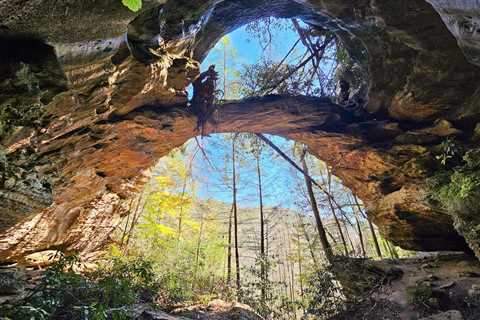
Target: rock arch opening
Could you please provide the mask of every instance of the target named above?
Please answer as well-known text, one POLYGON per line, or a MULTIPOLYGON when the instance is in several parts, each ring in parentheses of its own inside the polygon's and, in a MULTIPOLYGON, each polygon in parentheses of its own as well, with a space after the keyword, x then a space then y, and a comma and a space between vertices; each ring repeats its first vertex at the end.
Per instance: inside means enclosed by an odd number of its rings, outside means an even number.
POLYGON ((318 210, 331 250, 337 255, 346 255, 352 257, 369 257, 394 255, 399 249, 393 249, 366 220, 361 202, 335 177, 331 175, 330 168, 310 155, 304 155, 304 147, 295 142, 276 136, 267 136, 273 143, 281 148, 317 181, 325 187, 326 193, 318 189, 313 190, 313 197, 317 203, 313 209, 305 176, 252 134, 241 133, 237 134, 213 134, 208 137, 196 137, 161 159, 153 169, 152 177, 137 201, 131 203, 133 213, 123 219, 114 235, 116 246, 125 252, 150 259, 157 264, 158 274, 180 274, 179 286, 187 291, 202 277, 206 277, 204 287, 195 288, 196 292, 215 292, 215 284, 222 281, 233 284, 236 272, 241 273, 242 285, 248 290, 248 283, 256 279, 261 261, 269 261, 268 271, 271 282, 285 281, 285 267, 297 278, 312 264, 323 265, 327 261, 319 243, 314 210, 318 210), (288 259, 297 259, 295 263, 288 265, 288 259), (196 273, 202 274, 199 278, 193 278, 196 273), (238 258, 234 255, 238 247, 238 258), (236 260, 240 267, 236 269, 236 260))

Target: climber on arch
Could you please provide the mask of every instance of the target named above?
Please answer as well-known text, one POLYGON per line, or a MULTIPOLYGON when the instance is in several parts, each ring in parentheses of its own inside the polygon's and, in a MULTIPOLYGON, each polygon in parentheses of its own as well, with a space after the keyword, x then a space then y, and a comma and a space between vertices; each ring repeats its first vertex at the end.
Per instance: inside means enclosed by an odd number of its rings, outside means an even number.
POLYGON ((201 132, 201 136, 205 136, 205 125, 214 110, 214 105, 216 90, 216 82, 218 78, 218 74, 215 70, 215 65, 211 65, 207 71, 201 73, 199 77, 193 82, 193 97, 191 103, 191 108, 193 113, 197 116, 198 120, 196 130, 201 132))
POLYGON ((343 105, 347 104, 350 98, 350 83, 344 79, 341 79, 339 82, 340 91, 339 96, 339 103, 343 105))
POLYGON ((339 105, 346 110, 356 117, 361 117, 365 116, 365 112, 364 108, 366 103, 367 102, 365 98, 366 94, 366 90, 365 86, 362 86, 352 94, 351 91, 351 85, 346 79, 341 79, 339 82, 340 91, 339 91, 337 100, 339 105))

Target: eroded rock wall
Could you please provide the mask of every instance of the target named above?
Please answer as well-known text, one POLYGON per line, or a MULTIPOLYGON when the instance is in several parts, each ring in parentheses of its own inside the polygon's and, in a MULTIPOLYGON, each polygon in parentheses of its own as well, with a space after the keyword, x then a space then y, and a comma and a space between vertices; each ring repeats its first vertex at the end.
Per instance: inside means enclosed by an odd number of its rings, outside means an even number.
MULTIPOLYGON (((29 61, 14 61, 0 67, 9 71, 0 75, 2 89, 0 105, 10 104, 16 112, 2 112, 0 200, 5 204, 0 209, 0 259, 15 260, 28 253, 50 249, 88 253, 102 249, 121 217, 128 213, 156 160, 195 135, 196 119, 188 110, 185 89, 198 74, 198 62, 222 35, 247 22, 269 15, 301 18, 313 25, 333 30, 345 41, 350 41, 353 56, 363 63, 369 77, 368 103, 363 113, 355 116, 323 98, 289 97, 269 97, 230 103, 218 109, 209 132, 228 132, 251 131, 277 134, 306 143, 314 154, 332 166, 335 174, 365 202, 369 214, 386 238, 405 248, 420 250, 464 250, 467 245, 453 228, 451 218, 437 206, 428 201, 425 179, 441 168, 436 158, 437 146, 448 137, 454 137, 467 147, 473 143, 474 129, 480 118, 478 94, 479 68, 468 60, 434 8, 425 1, 286 1, 249 1, 233 0, 202 2, 184 0, 162 6, 150 1, 136 19, 116 2, 109 4, 116 9, 110 13, 99 9, 106 4, 92 3, 88 10, 98 10, 98 25, 79 30, 77 17, 86 13, 86 7, 70 7, 67 1, 56 1, 65 11, 51 11, 63 24, 39 28, 31 10, 21 11, 5 25, 13 32, 36 32, 54 46, 59 58, 33 63, 29 61), (181 29, 177 22, 182 20, 187 21, 181 29), (75 35, 61 36, 69 31, 75 35)), ((7 8, 21 7, 17 2, 0 2, 0 12, 7 8)), ((38 1, 38 6, 47 5, 49 1, 38 1)))

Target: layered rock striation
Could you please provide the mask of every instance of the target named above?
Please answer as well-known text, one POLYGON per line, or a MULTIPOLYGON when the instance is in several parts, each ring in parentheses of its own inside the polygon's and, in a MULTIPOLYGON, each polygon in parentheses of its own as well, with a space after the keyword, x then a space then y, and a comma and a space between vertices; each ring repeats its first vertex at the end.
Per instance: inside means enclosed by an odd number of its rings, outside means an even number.
POLYGON ((198 134, 195 129, 197 120, 188 107, 186 88, 199 75, 199 63, 221 36, 248 22, 267 16, 302 19, 313 26, 331 30, 348 46, 351 56, 363 67, 368 87, 368 102, 362 112, 354 115, 326 98, 270 96, 228 102, 217 108, 207 127, 208 132, 258 132, 275 134, 306 143, 311 152, 331 166, 335 174, 364 201, 369 216, 379 227, 384 237, 404 248, 416 250, 468 250, 464 238, 454 228, 451 217, 438 203, 430 201, 426 180, 444 168, 437 158, 446 139, 453 139, 464 149, 473 148, 478 142, 480 68, 476 64, 475 37, 470 37, 466 46, 465 34, 454 31, 452 25, 445 22, 455 5, 467 12, 478 10, 480 5, 465 6, 458 1, 404 1, 274 0, 146 1, 143 10, 135 16, 115 0, 83 2, 73 5, 68 1, 38 0, 27 5, 19 1, 0 1, 0 21, 5 24, 0 39, 3 55, 0 68, 0 260, 17 260, 31 253, 47 250, 78 251, 86 255, 101 250, 110 240, 110 236, 122 217, 129 213, 149 176, 149 170, 159 158, 198 134), (23 32, 21 44, 28 48, 41 39, 43 56, 31 50, 11 55, 12 41, 23 32), (24 33, 34 33, 36 41, 24 33))

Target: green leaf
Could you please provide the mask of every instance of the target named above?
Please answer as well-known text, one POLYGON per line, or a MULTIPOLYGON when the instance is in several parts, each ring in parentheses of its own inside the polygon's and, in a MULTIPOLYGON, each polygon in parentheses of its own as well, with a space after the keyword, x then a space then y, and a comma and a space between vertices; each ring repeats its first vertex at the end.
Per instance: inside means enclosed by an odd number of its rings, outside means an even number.
POLYGON ((142 0, 122 0, 122 4, 129 8, 131 11, 136 12, 141 9, 142 5, 142 0))

